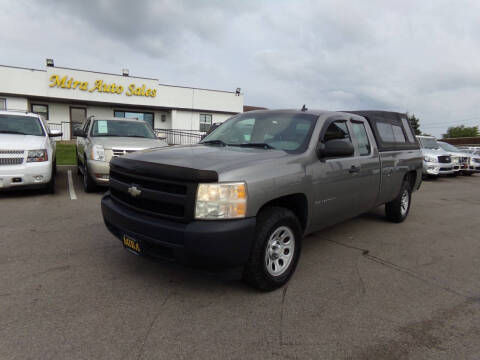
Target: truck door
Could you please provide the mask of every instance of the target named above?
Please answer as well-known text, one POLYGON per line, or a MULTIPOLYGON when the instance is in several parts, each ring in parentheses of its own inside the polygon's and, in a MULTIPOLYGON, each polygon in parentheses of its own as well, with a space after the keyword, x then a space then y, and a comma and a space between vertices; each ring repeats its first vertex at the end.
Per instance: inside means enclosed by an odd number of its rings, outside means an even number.
MULTIPOLYGON (((349 156, 334 158, 326 158, 314 161, 306 171, 311 173, 314 197, 312 207, 312 220, 311 224, 312 230, 317 230, 327 226, 355 216, 357 212, 356 204, 356 194, 362 190, 357 181, 359 174, 358 170, 359 166, 359 160, 353 155, 349 156)), ((327 119, 321 132, 319 141, 324 143, 329 140, 334 139, 338 139, 352 143, 352 139, 350 131, 349 118, 345 116, 336 116, 332 119, 327 119)))
POLYGON ((367 121, 362 118, 355 118, 350 121, 352 132, 352 137, 355 149, 355 158, 358 159, 358 173, 356 177, 356 185, 359 190, 356 194, 355 207, 358 214, 364 213, 374 207, 380 188, 380 161, 377 148, 375 142, 371 129, 367 121))

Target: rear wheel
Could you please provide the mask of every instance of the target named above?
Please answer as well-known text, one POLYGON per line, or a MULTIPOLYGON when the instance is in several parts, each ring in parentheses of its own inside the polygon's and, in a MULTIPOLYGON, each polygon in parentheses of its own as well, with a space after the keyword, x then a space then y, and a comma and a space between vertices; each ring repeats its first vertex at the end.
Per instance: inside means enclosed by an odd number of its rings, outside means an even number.
POLYGON ((303 236, 301 227, 297 218, 290 210, 279 207, 271 207, 262 211, 257 218, 256 236, 250 258, 245 268, 243 277, 246 282, 255 287, 262 290, 269 291, 276 289, 287 283, 294 272, 300 255, 302 237, 303 236))
POLYGON ((393 200, 385 205, 386 218, 390 221, 394 222, 399 223, 404 221, 408 215, 410 207, 411 201, 411 186, 408 181, 404 181, 401 187, 399 195, 393 200))

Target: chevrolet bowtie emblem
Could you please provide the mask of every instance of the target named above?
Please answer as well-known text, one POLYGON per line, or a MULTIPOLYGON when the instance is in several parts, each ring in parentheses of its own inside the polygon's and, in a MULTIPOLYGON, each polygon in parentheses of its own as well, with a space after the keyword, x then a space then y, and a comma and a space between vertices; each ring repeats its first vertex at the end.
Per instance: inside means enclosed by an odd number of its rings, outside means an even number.
POLYGON ((132 186, 128 188, 128 192, 131 196, 135 198, 141 195, 142 193, 142 192, 137 186, 133 185, 132 186))

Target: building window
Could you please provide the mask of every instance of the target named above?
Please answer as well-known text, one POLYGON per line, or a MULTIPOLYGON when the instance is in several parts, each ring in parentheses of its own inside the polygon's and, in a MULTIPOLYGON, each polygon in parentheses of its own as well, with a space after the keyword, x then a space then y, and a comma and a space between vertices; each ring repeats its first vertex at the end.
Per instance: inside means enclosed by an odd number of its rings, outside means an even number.
POLYGON ((0 98, 0 110, 6 110, 6 99, 4 98, 0 98))
POLYGON ((129 118, 135 118, 146 121, 152 128, 153 130, 154 126, 154 114, 149 112, 132 112, 120 110, 115 110, 114 113, 114 117, 129 118))
POLYGON ((212 124, 212 115, 210 114, 200 114, 200 126, 199 130, 202 132, 207 132, 212 124))
POLYGON ((43 116, 44 119, 47 120, 49 119, 48 114, 48 105, 40 104, 31 104, 31 112, 36 114, 39 115, 43 116))

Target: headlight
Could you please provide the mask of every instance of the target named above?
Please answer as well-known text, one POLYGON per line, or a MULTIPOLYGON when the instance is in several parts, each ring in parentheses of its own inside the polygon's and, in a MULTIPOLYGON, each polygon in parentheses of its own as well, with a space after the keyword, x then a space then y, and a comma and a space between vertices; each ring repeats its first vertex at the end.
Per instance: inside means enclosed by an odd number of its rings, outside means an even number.
POLYGON ((97 145, 99 144, 92 146, 92 152, 91 156, 92 160, 105 161, 105 154, 104 147, 101 145, 97 145))
POLYGON ((207 184, 199 184, 197 190, 195 213, 195 219, 223 219, 244 218, 246 214, 247 192, 245 183, 217 183, 207 184))
POLYGON ((429 162, 438 162, 438 161, 437 157, 431 156, 426 155, 425 157, 424 155, 424 161, 429 162))
POLYGON ((46 149, 41 149, 37 150, 30 150, 28 151, 27 162, 43 162, 48 161, 48 153, 46 149))

